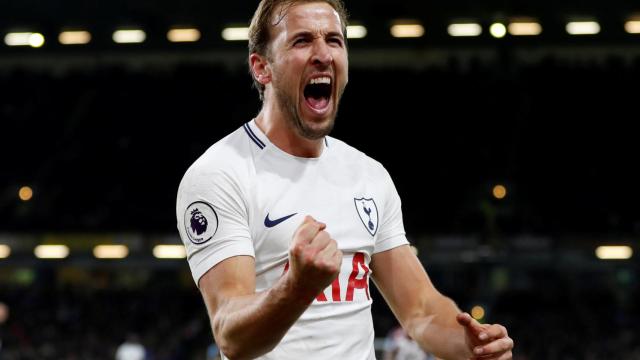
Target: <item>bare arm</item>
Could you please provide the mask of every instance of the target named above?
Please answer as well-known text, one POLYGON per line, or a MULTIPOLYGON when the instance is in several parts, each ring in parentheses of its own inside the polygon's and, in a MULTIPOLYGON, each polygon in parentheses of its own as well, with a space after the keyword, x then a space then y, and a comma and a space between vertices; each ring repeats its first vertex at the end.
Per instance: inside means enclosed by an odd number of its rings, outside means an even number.
POLYGON ((325 225, 307 217, 295 234, 290 250, 290 270, 270 289, 259 293, 255 293, 255 263, 253 258, 246 256, 239 256, 226 259, 212 268, 200 279, 199 284, 208 312, 216 341, 222 352, 231 359, 240 359, 253 358, 271 351, 281 340, 287 331, 311 303, 317 294, 330 284, 337 275, 340 267, 342 256, 335 243, 324 230, 325 225))
POLYGON ((219 347, 225 355, 233 359, 238 359, 258 356, 271 350, 282 338, 286 332, 308 306, 311 301, 296 295, 287 276, 283 276, 271 289, 255 294, 255 264, 253 258, 246 256, 239 256, 227 259, 217 265, 205 274, 200 280, 200 289, 209 313, 214 334, 219 347))
POLYGON ((374 274, 374 281, 406 332, 426 350, 440 358, 449 359, 469 359, 479 355, 484 359, 511 359, 513 342, 508 336, 505 328, 500 325, 479 324, 467 314, 462 314, 454 302, 437 291, 431 282, 424 268, 408 246, 401 246, 390 250, 373 255, 371 266, 374 274))
POLYGON ((426 350, 439 357, 450 359, 470 358, 471 354, 465 345, 464 338, 464 329, 456 322, 456 316, 460 311, 453 301, 439 293, 434 287, 423 267, 408 246, 402 246, 376 254, 372 257, 373 280, 406 332, 426 350))

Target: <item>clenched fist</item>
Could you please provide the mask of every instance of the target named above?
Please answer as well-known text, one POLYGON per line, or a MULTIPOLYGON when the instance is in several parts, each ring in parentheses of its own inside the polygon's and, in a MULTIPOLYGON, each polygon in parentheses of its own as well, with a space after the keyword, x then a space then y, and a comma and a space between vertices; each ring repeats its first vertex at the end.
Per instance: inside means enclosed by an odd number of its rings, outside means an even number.
POLYGON ((304 220, 293 235, 293 239, 289 251, 289 261, 290 267, 288 273, 296 289, 303 296, 314 298, 320 292, 330 285, 339 273, 341 266, 343 256, 342 252, 338 249, 336 241, 332 239, 326 230, 326 224, 316 221, 312 216, 306 216, 304 220))

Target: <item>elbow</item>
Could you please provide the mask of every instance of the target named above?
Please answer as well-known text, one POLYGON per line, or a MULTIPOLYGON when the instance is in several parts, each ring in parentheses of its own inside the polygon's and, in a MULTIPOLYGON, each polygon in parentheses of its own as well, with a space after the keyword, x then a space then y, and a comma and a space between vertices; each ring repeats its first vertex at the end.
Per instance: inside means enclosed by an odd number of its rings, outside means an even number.
POLYGON ((248 357, 244 354, 242 354, 241 348, 237 346, 233 346, 232 344, 228 344, 221 343, 219 346, 221 353, 226 357, 231 360, 238 360, 247 359, 248 357))
POLYGON ((240 344, 235 344, 228 342, 222 341, 219 345, 220 350, 222 354, 230 360, 238 360, 253 359, 260 356, 265 354, 273 349, 273 347, 269 348, 263 348, 261 349, 253 348, 250 346, 244 346, 240 344))
POLYGON ((213 333, 221 353, 226 357, 231 360, 240 360, 248 358, 247 354, 243 352, 243 346, 242 346, 222 335, 218 336, 219 333, 213 333))
POLYGON ((212 324, 212 328, 215 340, 222 354, 227 358, 231 360, 236 360, 253 359, 273 350, 277 344, 277 342, 271 346, 266 346, 258 341, 251 341, 250 338, 233 336, 220 322, 214 321, 212 324))
POLYGON ((243 354, 243 347, 241 346, 229 336, 228 332, 224 331, 223 321, 218 317, 214 317, 212 323, 211 323, 215 341, 221 353, 226 357, 231 360, 239 360, 247 358, 246 354, 243 354))

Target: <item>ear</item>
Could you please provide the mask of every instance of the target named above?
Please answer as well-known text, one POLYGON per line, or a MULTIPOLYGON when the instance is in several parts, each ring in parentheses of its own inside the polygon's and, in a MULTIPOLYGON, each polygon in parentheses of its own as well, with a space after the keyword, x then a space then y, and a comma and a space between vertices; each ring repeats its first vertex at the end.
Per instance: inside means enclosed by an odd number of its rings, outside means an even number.
POLYGON ((256 53, 252 53, 249 58, 250 62, 250 65, 253 77, 260 83, 263 85, 265 85, 271 82, 271 71, 269 63, 265 57, 256 53))

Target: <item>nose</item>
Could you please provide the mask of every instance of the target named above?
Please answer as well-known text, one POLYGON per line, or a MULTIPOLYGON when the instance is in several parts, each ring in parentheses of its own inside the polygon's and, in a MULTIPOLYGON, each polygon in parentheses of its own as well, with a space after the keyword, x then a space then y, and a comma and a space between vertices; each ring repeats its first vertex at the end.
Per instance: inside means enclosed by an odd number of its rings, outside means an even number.
POLYGON ((313 64, 317 66, 328 67, 333 61, 333 59, 330 48, 324 39, 319 39, 314 43, 313 54, 311 60, 313 64))

